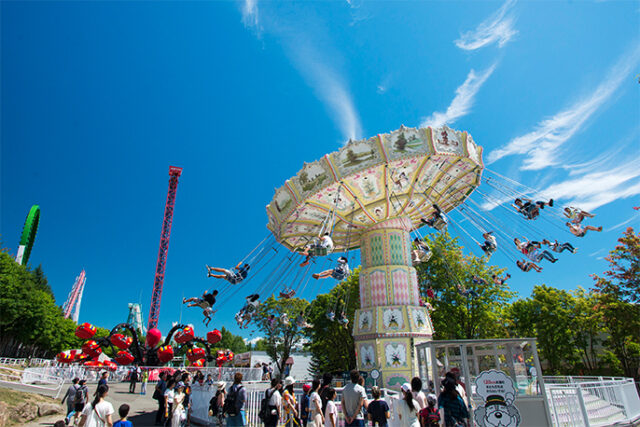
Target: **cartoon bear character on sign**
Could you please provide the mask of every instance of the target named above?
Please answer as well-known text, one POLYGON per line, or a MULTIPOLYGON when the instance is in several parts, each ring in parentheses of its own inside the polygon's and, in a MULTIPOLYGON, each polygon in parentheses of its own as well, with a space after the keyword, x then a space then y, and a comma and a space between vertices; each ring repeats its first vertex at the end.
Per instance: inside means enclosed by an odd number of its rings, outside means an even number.
POLYGON ((476 379, 476 386, 477 394, 481 396, 484 401, 484 405, 477 408, 474 412, 475 421, 477 425, 487 427, 516 427, 520 425, 521 418, 517 407, 513 404, 516 396, 516 390, 513 381, 504 371, 493 370, 483 371, 476 379))

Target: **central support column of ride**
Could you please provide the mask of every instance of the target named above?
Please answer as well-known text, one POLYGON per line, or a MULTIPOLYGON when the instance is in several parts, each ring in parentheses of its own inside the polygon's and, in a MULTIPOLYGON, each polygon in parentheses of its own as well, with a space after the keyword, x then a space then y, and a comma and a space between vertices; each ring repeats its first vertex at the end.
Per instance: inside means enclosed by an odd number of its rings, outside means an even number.
POLYGON ((361 308, 355 312, 353 332, 356 348, 358 368, 362 371, 377 369, 383 374, 377 382, 378 386, 398 389, 402 383, 410 381, 418 372, 416 351, 413 346, 431 339, 433 331, 431 320, 427 309, 420 306, 418 284, 416 271, 411 262, 411 240, 410 236, 411 222, 409 218, 393 218, 372 226, 360 236, 362 269, 359 278, 361 308))

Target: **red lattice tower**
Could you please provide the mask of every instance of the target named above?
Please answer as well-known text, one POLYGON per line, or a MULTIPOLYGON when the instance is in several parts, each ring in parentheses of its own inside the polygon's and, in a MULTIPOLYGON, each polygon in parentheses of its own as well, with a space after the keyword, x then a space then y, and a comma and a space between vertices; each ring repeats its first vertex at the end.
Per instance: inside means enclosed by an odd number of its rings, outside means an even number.
POLYGON ((182 172, 182 168, 170 166, 169 171, 170 178, 167 199, 165 207, 163 224, 161 234, 157 264, 148 320, 148 330, 157 327, 160 311, 161 298, 165 271, 166 261, 169 245, 172 221, 178 182, 178 179, 182 172))
POLYGON ((74 319, 77 323, 77 313, 79 313, 79 307, 81 302, 84 285, 86 281, 86 275, 85 270, 82 270, 80 274, 76 279, 67 299, 62 308, 63 310, 63 317, 68 318, 74 316, 74 319))

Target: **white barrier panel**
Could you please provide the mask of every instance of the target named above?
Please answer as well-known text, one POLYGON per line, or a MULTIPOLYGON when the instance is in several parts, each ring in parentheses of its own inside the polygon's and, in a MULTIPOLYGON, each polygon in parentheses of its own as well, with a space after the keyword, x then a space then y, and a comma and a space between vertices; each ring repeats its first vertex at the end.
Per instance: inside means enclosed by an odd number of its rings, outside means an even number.
POLYGON ((577 380, 571 377, 565 377, 569 382, 561 382, 561 378, 556 378, 556 383, 549 384, 547 388, 547 395, 554 425, 558 427, 581 426, 590 427, 609 426, 615 424, 622 424, 631 423, 640 419, 640 400, 633 380, 628 378, 615 378, 611 380, 588 380, 584 378, 577 380))
POLYGON ((4 367, 0 368, 0 383, 12 389, 22 391, 33 392, 48 395, 57 399, 63 386, 64 382, 62 378, 44 373, 30 372, 4 367))

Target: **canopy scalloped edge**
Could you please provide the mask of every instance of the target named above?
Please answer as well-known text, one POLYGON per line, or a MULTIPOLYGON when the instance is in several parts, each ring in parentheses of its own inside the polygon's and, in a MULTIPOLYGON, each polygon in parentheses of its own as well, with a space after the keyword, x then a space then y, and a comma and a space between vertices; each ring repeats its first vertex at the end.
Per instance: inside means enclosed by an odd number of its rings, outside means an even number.
POLYGON ((453 130, 446 126, 436 128, 409 128, 402 126, 398 130, 357 141, 352 140, 339 150, 311 163, 304 163, 302 170, 275 191, 275 196, 267 206, 268 226, 279 242, 292 250, 303 246, 320 232, 323 223, 335 208, 335 222, 333 236, 336 251, 360 247, 360 234, 373 225, 391 218, 402 216, 410 218, 414 228, 420 227, 420 218, 427 218, 433 210, 432 206, 435 202, 445 212, 449 212, 465 200, 480 183, 483 168, 482 147, 476 145, 469 133, 453 130))

